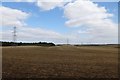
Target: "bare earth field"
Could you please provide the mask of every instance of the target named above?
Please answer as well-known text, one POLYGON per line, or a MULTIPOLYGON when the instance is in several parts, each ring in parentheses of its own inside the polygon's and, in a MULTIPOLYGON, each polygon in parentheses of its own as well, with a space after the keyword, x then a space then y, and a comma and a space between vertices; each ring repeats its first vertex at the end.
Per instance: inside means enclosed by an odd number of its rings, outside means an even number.
POLYGON ((3 65, 2 72, 3 78, 117 78, 118 76, 118 48, 117 48, 113 46, 78 46, 80 47, 74 46, 62 46, 48 47, 30 46, 24 47, 26 46, 22 46, 20 47, 2 47, 2 52, 3 59, 2 67, 3 65))

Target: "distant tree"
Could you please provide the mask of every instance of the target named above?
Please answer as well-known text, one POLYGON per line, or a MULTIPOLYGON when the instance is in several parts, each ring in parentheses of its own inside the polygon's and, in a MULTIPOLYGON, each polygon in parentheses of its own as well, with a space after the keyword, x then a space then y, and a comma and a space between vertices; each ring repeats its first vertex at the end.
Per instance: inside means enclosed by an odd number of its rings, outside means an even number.
POLYGON ((34 43, 26 43, 18 42, 20 43, 8 42, 1 42, 0 46, 1 45, 2 46, 55 46, 55 44, 53 43, 42 42, 34 43))

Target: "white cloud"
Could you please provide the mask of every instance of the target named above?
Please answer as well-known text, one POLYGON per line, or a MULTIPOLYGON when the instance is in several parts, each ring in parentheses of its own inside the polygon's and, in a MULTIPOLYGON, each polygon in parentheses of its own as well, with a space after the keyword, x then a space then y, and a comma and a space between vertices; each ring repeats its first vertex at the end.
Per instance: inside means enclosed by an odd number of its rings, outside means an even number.
POLYGON ((2 20, 1 18, 2 22, 1 20, 2 24, 0 24, 0 25, 5 26, 15 26, 19 27, 25 25, 24 20, 28 18, 29 14, 20 10, 14 9, 7 7, 1 6, 0 9, 0 16, 2 16, 2 20))
POLYGON ((83 26, 87 28, 84 32, 85 34, 85 32, 89 34, 87 35, 91 35, 95 37, 93 38, 97 38, 99 37, 104 38, 108 38, 108 37, 113 39, 115 38, 116 40, 117 36, 117 24, 112 21, 111 18, 112 16, 113 18, 113 14, 108 13, 105 7, 101 7, 89 0, 88 1, 80 0, 76 0, 75 2, 69 3, 64 7, 64 13, 65 17, 69 20, 65 22, 66 25, 70 27, 82 27, 80 26, 84 27, 83 26))
POLYGON ((39 7, 43 10, 49 10, 53 9, 57 7, 63 7, 66 2, 63 1, 65 0, 37 0, 37 6, 39 7))
POLYGON ((91 21, 92 20, 93 21, 97 19, 104 19, 112 16, 112 14, 107 13, 106 9, 104 7, 100 7, 96 4, 91 1, 77 0, 75 2, 67 4, 64 9, 64 13, 65 17, 69 19, 70 20, 66 22, 68 26, 71 26, 71 24, 74 24, 72 26, 77 24, 78 24, 79 27, 79 24, 84 23, 82 22, 86 23, 87 21, 91 21))

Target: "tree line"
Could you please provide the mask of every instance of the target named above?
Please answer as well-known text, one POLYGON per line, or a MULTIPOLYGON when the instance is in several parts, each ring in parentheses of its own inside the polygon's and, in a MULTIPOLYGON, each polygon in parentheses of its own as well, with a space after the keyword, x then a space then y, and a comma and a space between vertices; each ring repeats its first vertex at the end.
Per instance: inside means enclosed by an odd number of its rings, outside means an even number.
POLYGON ((16 43, 12 42, 4 42, 0 41, 0 46, 55 46, 55 44, 53 43, 41 42, 29 43, 17 42, 16 43))

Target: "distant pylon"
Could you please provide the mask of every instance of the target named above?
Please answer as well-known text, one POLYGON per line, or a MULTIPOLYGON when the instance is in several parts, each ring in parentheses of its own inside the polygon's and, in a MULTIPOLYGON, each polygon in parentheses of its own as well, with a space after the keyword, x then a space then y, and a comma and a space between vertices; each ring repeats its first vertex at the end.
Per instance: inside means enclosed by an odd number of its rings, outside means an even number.
POLYGON ((69 43, 69 39, 67 37, 67 46, 69 43))
POLYGON ((13 42, 16 43, 16 38, 17 40, 16 36, 17 38, 16 31, 16 27, 13 27, 13 42))

